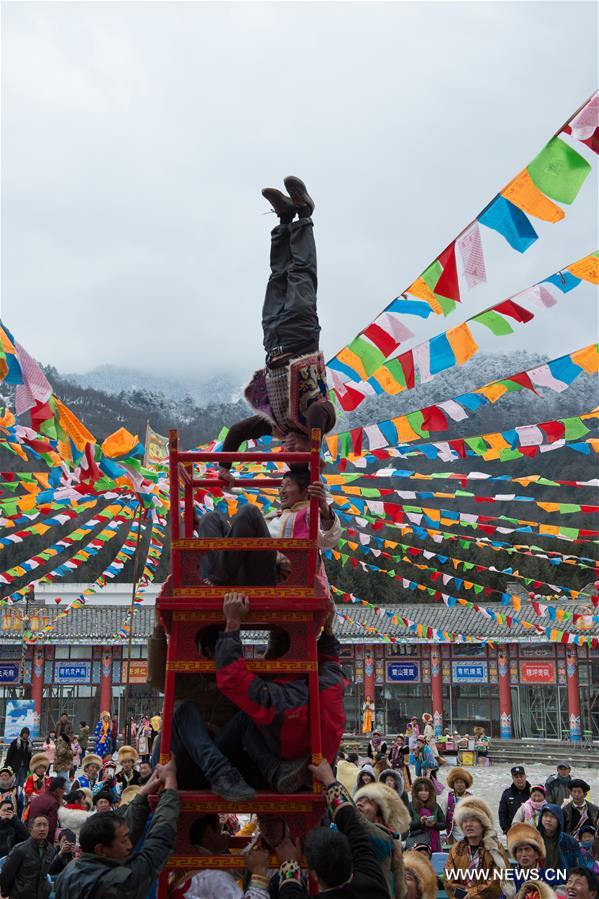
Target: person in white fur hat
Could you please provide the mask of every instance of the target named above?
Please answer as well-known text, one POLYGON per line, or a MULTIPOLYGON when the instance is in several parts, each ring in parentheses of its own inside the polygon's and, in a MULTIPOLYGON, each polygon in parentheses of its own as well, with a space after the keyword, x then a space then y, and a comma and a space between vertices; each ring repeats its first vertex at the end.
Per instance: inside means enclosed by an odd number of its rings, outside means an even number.
POLYGON ((499 843, 493 822, 491 810, 485 802, 477 797, 472 796, 462 799, 456 809, 454 819, 465 837, 451 847, 445 867, 445 886, 449 899, 498 899, 501 894, 510 899, 515 896, 516 890, 513 881, 499 879, 495 872, 511 869, 505 850, 499 843), (478 870, 486 872, 479 881, 476 875, 478 870))
POLYGON ((358 789, 354 794, 354 803, 365 819, 364 825, 367 830, 370 841, 384 870, 388 882, 390 895, 396 899, 405 899, 405 886, 400 835, 409 829, 410 821, 410 814, 396 791, 381 783, 370 783, 358 789))
POLYGON ((421 852, 410 850, 403 853, 404 875, 406 887, 406 899, 436 899, 438 890, 437 878, 431 863, 421 852))
POLYGON ((120 796, 129 786, 141 786, 141 776, 139 772, 134 766, 137 762, 139 758, 136 748, 124 744, 118 751, 118 762, 121 766, 120 771, 116 774, 117 790, 120 796))

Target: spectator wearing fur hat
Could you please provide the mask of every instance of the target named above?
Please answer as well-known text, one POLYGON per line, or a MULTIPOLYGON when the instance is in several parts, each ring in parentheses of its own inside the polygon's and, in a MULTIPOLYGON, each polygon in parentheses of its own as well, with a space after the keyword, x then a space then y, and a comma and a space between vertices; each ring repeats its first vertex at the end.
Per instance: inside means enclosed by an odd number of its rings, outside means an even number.
POLYGON ((445 830, 446 822, 445 815, 436 800, 436 792, 433 782, 428 777, 419 777, 414 780, 412 787, 412 797, 410 806, 411 818, 408 841, 410 845, 416 842, 429 841, 432 852, 441 851, 440 831, 445 830))
POLYGON ((509 898, 515 896, 515 887, 512 881, 496 879, 494 872, 510 868, 505 850, 499 844, 492 817, 491 811, 486 803, 474 796, 462 799, 455 812, 455 821, 464 833, 464 838, 451 847, 445 867, 445 886, 449 899, 456 899, 462 895, 465 899, 498 899, 501 893, 509 898), (481 880, 474 879, 473 872, 480 870, 487 872, 481 880))
POLYGON ((446 818, 446 827, 447 841, 451 844, 463 839, 463 833, 454 821, 455 810, 459 801, 465 797, 473 795, 468 791, 473 783, 473 777, 467 770, 461 767, 454 767, 449 772, 447 776, 448 796, 446 818))
POLYGON ((517 810, 512 820, 512 824, 525 823, 537 828, 541 816, 542 810, 547 804, 546 795, 546 788, 542 785, 536 785, 530 787, 530 798, 523 803, 517 810))
POLYGON ((410 850, 403 853, 404 874, 406 889, 406 899, 436 899, 438 888, 437 879, 432 865, 422 852, 410 850))
POLYGON ((359 758, 357 753, 348 753, 346 758, 338 758, 336 774, 337 779, 346 789, 352 795, 356 787, 359 770, 358 764, 359 758))
POLYGON ((531 878, 532 872, 541 872, 545 866, 545 846, 542 838, 537 828, 526 823, 517 823, 512 825, 507 834, 507 843, 509 855, 516 860, 515 873, 516 884, 520 884, 531 878))
POLYGON ((542 881, 534 880, 530 880, 522 884, 517 895, 517 899, 557 899, 557 895, 547 884, 542 881))
POLYGON ((130 804, 133 800, 139 793, 142 787, 138 785, 132 785, 124 788, 120 796, 119 805, 118 807, 121 808, 125 807, 130 804))
POLYGON ((91 794, 89 794, 89 800, 82 789, 72 789, 68 796, 64 806, 59 807, 58 812, 58 821, 62 832, 65 828, 73 831, 78 841, 80 831, 84 823, 92 813, 90 808, 91 794))
POLYGON ((27 801, 30 801, 33 795, 37 795, 46 789, 50 779, 47 773, 50 766, 50 761, 48 757, 45 753, 37 753, 32 756, 30 763, 30 773, 25 782, 24 790, 27 801))
POLYGON ((599 818, 599 807, 586 799, 586 796, 590 790, 589 784, 581 778, 574 778, 570 785, 570 800, 563 807, 565 832, 577 838, 581 827, 586 823, 596 829, 599 818))
POLYGON ((138 760, 138 754, 135 748, 131 746, 125 745, 120 748, 118 752, 118 761, 121 766, 121 770, 117 773, 116 777, 117 789, 120 794, 129 786, 141 786, 141 777, 139 772, 133 767, 138 760))
POLYGON ((88 754, 83 759, 82 766, 84 774, 78 777, 78 783, 80 788, 88 788, 93 792, 100 788, 101 781, 99 773, 102 766, 102 759, 97 754, 88 754))
POLYGON ((354 803, 365 820, 364 824, 372 847, 383 868, 389 887, 390 895, 396 899, 405 899, 405 888, 400 835, 408 830, 410 820, 408 811, 396 791, 381 783, 371 783, 359 789, 354 795, 354 803))

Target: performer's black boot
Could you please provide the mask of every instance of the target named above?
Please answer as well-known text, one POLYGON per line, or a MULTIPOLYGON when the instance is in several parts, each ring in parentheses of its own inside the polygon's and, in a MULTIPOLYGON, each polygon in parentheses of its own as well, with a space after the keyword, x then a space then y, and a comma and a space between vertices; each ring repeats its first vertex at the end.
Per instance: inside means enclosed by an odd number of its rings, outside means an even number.
POLYGON ((261 191, 263 196, 271 205, 276 214, 279 218, 282 224, 290 224, 297 212, 296 206, 293 200, 278 189, 272 188, 266 188, 261 191))
POLYGON ((299 178, 295 176, 287 176, 284 180, 285 186, 293 202, 297 208, 299 218, 307 218, 311 216, 315 208, 315 204, 308 192, 305 183, 299 178))

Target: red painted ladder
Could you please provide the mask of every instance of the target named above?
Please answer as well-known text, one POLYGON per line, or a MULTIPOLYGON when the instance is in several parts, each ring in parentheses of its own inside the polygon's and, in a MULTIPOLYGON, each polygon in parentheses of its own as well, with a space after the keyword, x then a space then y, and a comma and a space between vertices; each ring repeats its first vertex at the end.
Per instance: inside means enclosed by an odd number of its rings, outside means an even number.
MULTIPOLYGON (((239 587, 199 585, 200 558, 203 552, 222 549, 264 550, 274 549, 285 553, 292 563, 292 571, 284 586, 241 588, 250 598, 251 608, 243 626, 244 630, 264 630, 276 622, 290 634, 290 648, 283 658, 275 660, 247 660, 249 670, 272 673, 307 673, 309 688, 310 741, 313 763, 321 761, 321 743, 317 640, 329 607, 329 599, 315 577, 319 560, 317 543, 319 518, 317 500, 310 500, 310 530, 308 539, 194 539, 194 513, 193 500, 195 488, 222 487, 222 482, 194 476, 194 463, 200 462, 273 461, 308 464, 311 483, 320 480, 320 432, 312 431, 310 452, 273 454, 264 452, 234 453, 184 452, 179 449, 178 432, 171 430, 169 437, 171 533, 171 573, 157 600, 157 609, 166 632, 168 644, 161 735, 161 763, 168 761, 171 746, 175 680, 188 674, 215 671, 215 662, 199 656, 195 638, 199 630, 206 626, 224 621, 222 611, 224 594, 239 587)), ((267 814, 285 818, 293 837, 303 837, 322 817, 324 804, 319 785, 315 784, 312 791, 298 794, 260 793, 253 801, 229 803, 211 792, 181 791, 182 806, 177 843, 160 879, 158 899, 167 898, 168 871, 197 870, 203 868, 241 868, 239 856, 198 856, 189 840, 189 829, 197 817, 212 813, 239 812, 267 814)), ((240 486, 274 487, 280 485, 280 478, 256 478, 240 481, 240 486)), ((240 848, 248 839, 232 838, 231 848, 240 848)))

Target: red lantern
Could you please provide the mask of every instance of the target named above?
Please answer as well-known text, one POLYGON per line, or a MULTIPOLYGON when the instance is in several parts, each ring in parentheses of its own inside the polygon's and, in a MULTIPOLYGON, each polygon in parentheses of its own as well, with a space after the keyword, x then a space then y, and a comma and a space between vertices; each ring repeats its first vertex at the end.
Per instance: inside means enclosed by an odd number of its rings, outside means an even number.
POLYGON ((61 603, 61 599, 60 597, 56 597, 54 600, 54 601, 56 604, 60 604, 61 603))

